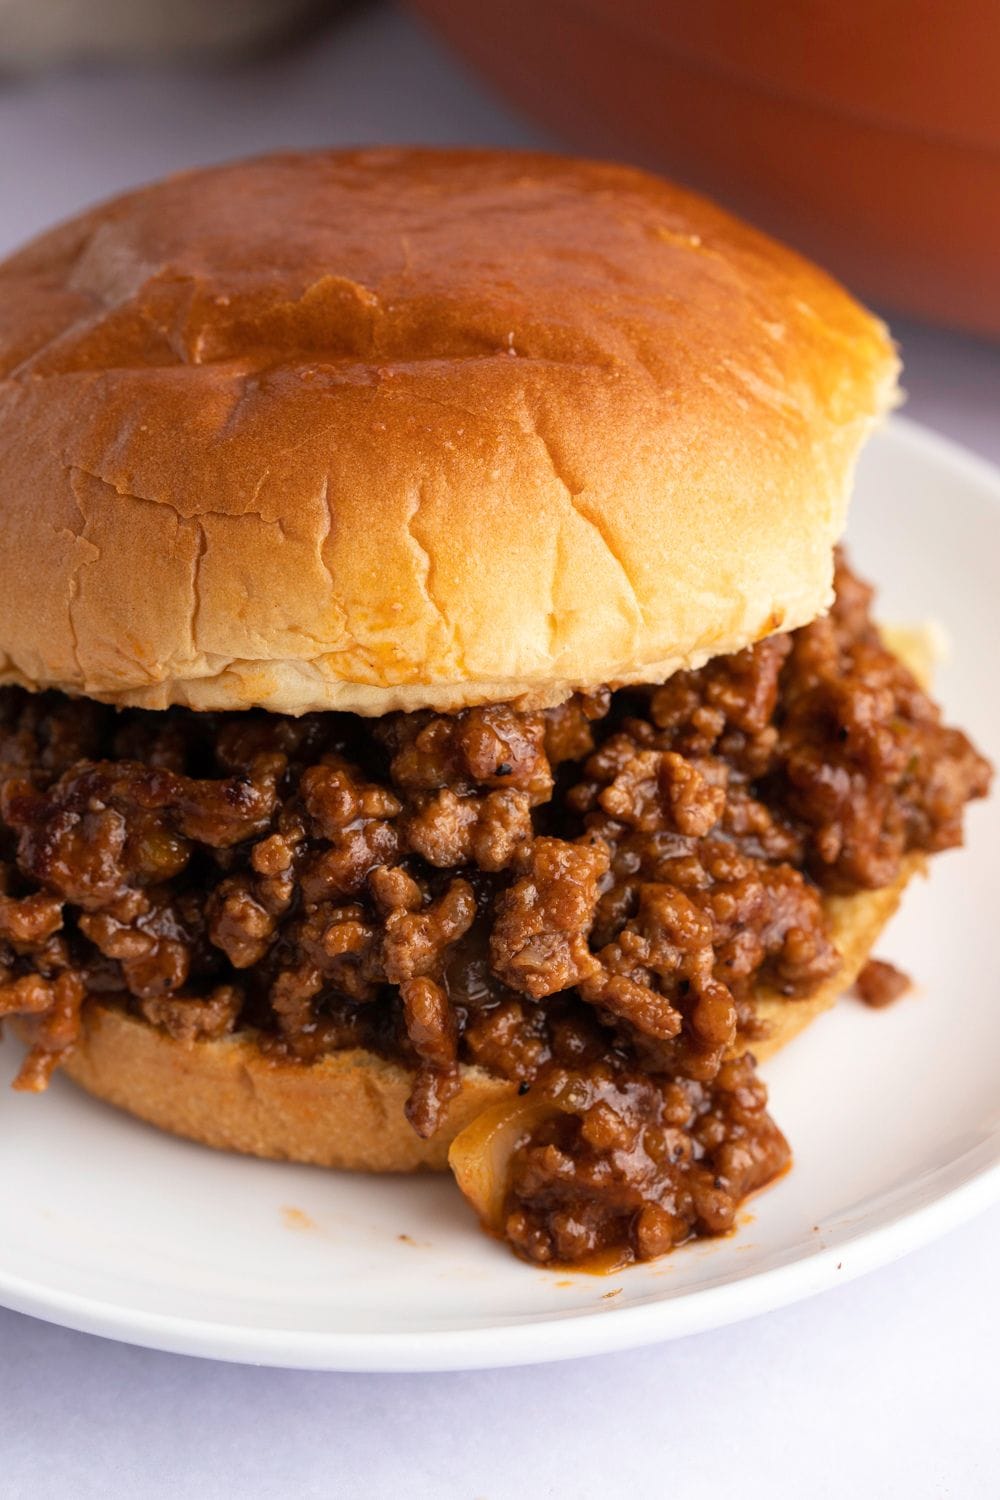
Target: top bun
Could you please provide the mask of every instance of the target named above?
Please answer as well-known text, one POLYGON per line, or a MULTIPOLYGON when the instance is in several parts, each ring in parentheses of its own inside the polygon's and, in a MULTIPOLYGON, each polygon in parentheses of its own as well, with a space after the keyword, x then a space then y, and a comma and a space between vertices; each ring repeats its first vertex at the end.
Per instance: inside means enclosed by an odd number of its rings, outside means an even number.
POLYGON ((898 363, 884 327, 819 270, 697 196, 635 169, 542 155, 481 151, 367 150, 274 156, 181 175, 113 200, 40 237, 0 266, 0 679, 149 708, 391 711, 508 699, 551 704, 580 686, 656 679, 814 618, 831 601, 832 547, 842 529, 853 462, 869 426, 892 402, 898 363))

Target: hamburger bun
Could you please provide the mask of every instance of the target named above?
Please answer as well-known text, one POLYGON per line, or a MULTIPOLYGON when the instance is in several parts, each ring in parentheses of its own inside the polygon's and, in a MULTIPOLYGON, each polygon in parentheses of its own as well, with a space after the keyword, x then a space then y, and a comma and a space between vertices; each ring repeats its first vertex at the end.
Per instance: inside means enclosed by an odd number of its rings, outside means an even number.
POLYGON ((699 197, 632 168, 511 152, 382 150, 282 155, 189 173, 120 197, 45 234, 0 266, 0 501, 5 543, 0 568, 0 681, 150 708, 344 710, 365 714, 510 700, 544 706, 592 684, 655 680, 811 620, 831 603, 832 546, 842 531, 853 464, 869 427, 893 403, 898 360, 883 326, 819 270, 699 197))

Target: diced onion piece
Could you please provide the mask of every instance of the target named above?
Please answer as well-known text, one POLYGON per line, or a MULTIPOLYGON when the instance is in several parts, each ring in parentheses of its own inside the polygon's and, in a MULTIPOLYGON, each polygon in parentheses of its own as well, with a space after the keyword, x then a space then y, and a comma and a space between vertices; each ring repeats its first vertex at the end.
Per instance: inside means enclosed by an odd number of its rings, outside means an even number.
POLYGON ((558 1111, 551 1101, 525 1097, 502 1102, 486 1109, 456 1136, 449 1150, 449 1164, 461 1191, 475 1209, 486 1228, 498 1234, 504 1229, 504 1204, 509 1180, 510 1164, 515 1151, 541 1122, 558 1111))
POLYGON ((931 687, 936 668, 946 661, 950 653, 948 635, 936 621, 929 620, 921 624, 908 626, 887 624, 880 625, 882 637, 890 651, 907 667, 922 688, 926 691, 931 687))

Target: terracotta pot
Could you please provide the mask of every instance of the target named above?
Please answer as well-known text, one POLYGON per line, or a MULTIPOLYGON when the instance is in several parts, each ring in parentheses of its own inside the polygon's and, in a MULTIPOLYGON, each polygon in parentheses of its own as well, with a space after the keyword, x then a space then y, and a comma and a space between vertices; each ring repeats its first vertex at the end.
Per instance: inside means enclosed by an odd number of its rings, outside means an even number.
POLYGON ((1000 3, 992 0, 600 0, 413 0, 416 7, 484 76, 580 150, 638 159, 702 188, 827 264, 854 288, 888 307, 1000 337, 1000 3))

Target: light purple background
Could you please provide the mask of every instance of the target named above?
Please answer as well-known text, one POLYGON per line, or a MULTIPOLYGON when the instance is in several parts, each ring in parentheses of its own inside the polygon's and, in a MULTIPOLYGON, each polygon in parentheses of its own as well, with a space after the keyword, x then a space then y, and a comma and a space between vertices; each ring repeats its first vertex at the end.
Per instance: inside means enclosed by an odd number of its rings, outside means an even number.
MULTIPOLYGON (((742 1325, 643 1352, 525 1370, 419 1377, 340 1376, 240 1368, 115 1345, 0 1310, 0 1495, 5 1500, 243 1496, 291 1500, 315 1496, 457 1500, 524 1500, 632 1496, 645 1486, 652 1499, 834 1497, 968 1500, 1000 1494, 1000 1209, 934 1246, 832 1294, 742 1325)), ((489 98, 425 33, 391 10, 378 9, 351 18, 310 50, 227 71, 71 76, 3 82, 0 93, 0 251, 94 198, 179 167, 272 147, 385 140, 527 144, 544 139, 489 98)), ((909 414, 1000 463, 1000 349, 895 321, 906 359, 909 414)))

